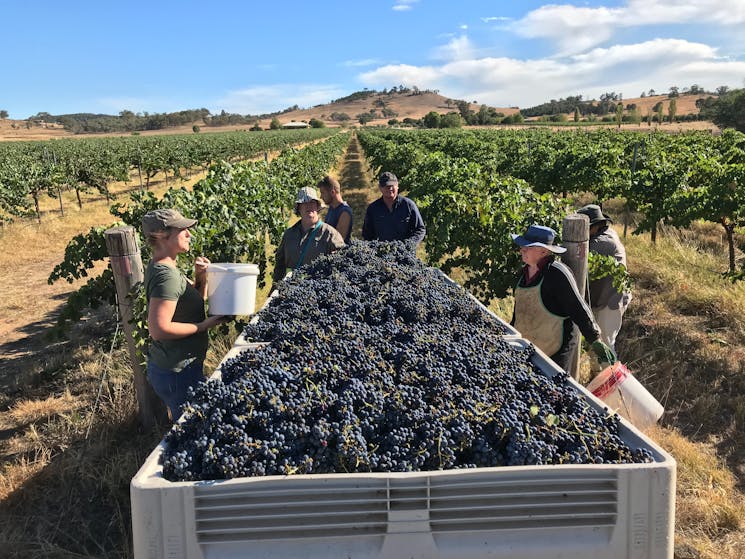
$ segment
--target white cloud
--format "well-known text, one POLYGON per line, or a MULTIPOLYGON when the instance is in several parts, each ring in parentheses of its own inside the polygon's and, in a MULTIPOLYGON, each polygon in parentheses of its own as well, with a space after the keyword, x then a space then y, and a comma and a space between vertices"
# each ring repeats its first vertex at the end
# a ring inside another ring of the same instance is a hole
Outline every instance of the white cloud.
POLYGON ((329 102, 333 99, 341 97, 349 93, 344 89, 335 85, 301 84, 275 84, 252 87, 228 92, 223 98, 217 101, 217 112, 224 110, 231 113, 248 114, 262 114, 272 112, 295 105, 302 107, 308 107, 329 102))
POLYGON ((472 58, 474 55, 474 50, 473 45, 466 35, 460 35, 462 36, 453 38, 445 45, 437 48, 434 52, 434 57, 438 59, 449 60, 460 60, 472 58))
POLYGON ((348 67, 359 67, 376 65, 382 63, 376 59, 362 59, 360 60, 348 60, 341 63, 341 66, 348 67))
POLYGON ((530 12, 523 18, 513 23, 511 28, 516 34, 528 38, 544 38, 555 42, 563 55, 584 51, 606 41, 612 37, 617 29, 657 25, 695 23, 734 26, 745 22, 745 2, 741 0, 629 0, 627 4, 616 8, 598 7, 592 8, 553 4, 543 6, 530 12))
POLYGON ((418 0, 396 0, 396 2, 392 8, 395 11, 408 11, 412 9, 414 4, 418 2, 418 0))
POLYGON ((673 39, 658 39, 637 44, 619 45, 563 59, 519 59, 490 57, 452 60, 440 65, 415 66, 409 65, 389 65, 361 74, 358 78, 368 87, 382 87, 394 82, 439 90, 449 97, 473 100, 499 107, 514 106, 527 107, 571 95, 582 95, 586 98, 598 98, 603 92, 616 91, 627 97, 634 97, 651 88, 664 92, 671 86, 685 87, 695 84, 712 91, 719 85, 739 86, 740 77, 745 75, 745 61, 733 61, 718 57, 715 49, 703 44, 673 39))
POLYGON ((484 17, 480 18, 484 23, 501 22, 505 22, 510 21, 513 19, 512 18, 501 16, 487 16, 489 17, 484 17))
POLYGON ((466 24, 462 24, 458 27, 462 30, 466 30, 468 29, 468 25, 466 24))

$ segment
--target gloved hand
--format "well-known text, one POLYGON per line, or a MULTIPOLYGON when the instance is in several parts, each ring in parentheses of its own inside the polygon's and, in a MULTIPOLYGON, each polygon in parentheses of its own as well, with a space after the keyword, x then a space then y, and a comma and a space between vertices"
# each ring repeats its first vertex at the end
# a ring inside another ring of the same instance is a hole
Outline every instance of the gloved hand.
POLYGON ((607 367, 614 364, 617 360, 617 356, 612 349, 600 340, 597 340, 592 343, 590 347, 593 354, 597 361, 598 371, 601 371, 607 367))

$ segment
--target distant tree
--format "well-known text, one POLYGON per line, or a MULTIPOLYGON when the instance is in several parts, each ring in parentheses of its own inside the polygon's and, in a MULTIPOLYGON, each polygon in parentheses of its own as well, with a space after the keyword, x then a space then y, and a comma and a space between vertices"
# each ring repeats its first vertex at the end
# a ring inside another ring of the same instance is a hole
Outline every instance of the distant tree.
POLYGON ((383 117, 388 118, 390 118, 398 116, 397 112, 387 107, 383 107, 381 111, 383 115, 383 117))
POLYGON ((642 91, 644 92, 641 92, 640 97, 641 98, 645 98, 646 96, 646 92, 642 91))
POLYGON ((388 125, 391 126, 397 126, 399 123, 398 119, 394 118, 388 120, 388 125))
POLYGON ((714 106, 718 99, 712 96, 710 96, 700 98, 695 101, 695 105, 699 110, 701 112, 705 111, 710 108, 714 106))
POLYGON ((454 112, 450 112, 440 117, 439 122, 439 128, 460 128, 463 124, 463 120, 459 113, 454 112))
POLYGON ((648 93, 648 96, 654 96, 656 95, 656 91, 654 89, 650 89, 648 93))
POLYGON ((670 98, 674 98, 679 96, 679 88, 676 86, 671 86, 669 90, 668 97, 670 98))
POLYGON ((308 123, 312 128, 323 128, 325 127, 325 123, 321 120, 315 118, 311 118, 308 123))
POLYGON ((505 117, 501 120, 501 124, 520 124, 524 122, 524 118, 521 112, 517 112, 505 117))
POLYGON ((7 119, 9 116, 9 114, 7 110, 0 110, 0 119, 7 119))
POLYGON ((262 129, 259 123, 260 122, 255 122, 253 126, 250 129, 249 127, 249 131, 262 131, 262 129))
POLYGON ((639 125, 641 123, 642 119, 641 111, 638 106, 634 105, 630 112, 629 116, 629 120, 631 123, 639 125))
POLYGON ((700 95, 705 93, 705 92, 704 88, 703 88, 697 84, 694 84, 689 88, 688 93, 691 95, 700 95))
POLYGON ((716 91, 717 95, 722 96, 726 94, 729 90, 729 86, 723 85, 718 87, 717 86, 716 91))
POLYGON ((702 116, 709 118, 718 126, 725 128, 733 128, 741 132, 745 132, 745 89, 735 89, 726 92, 716 100, 711 107, 704 112, 702 116))
POLYGON ((374 118, 369 112, 366 113, 360 113, 356 115, 356 117, 359 123, 364 126, 374 118))
POLYGON ((200 131, 200 127, 198 125, 194 124, 192 127, 193 133, 199 133, 200 131))
POLYGON ((470 105, 467 101, 461 100, 456 100, 455 103, 459 111, 461 116, 464 120, 468 120, 468 115, 473 112, 470 109, 470 105))
POLYGON ((431 111, 425 115, 422 120, 422 123, 425 128, 440 128, 440 121, 441 117, 440 114, 434 111, 431 111))
POLYGON ((658 102, 655 106, 655 109, 658 123, 662 124, 663 120, 663 106, 664 106, 662 102, 658 102))
POLYGON ((676 98, 672 98, 668 106, 668 119, 671 124, 675 121, 675 119, 677 111, 677 102, 676 98))
POLYGON ((620 128, 623 118, 623 112, 624 110, 623 103, 620 102, 616 104, 615 115, 615 120, 618 127, 619 128, 620 128))
POLYGON ((281 123, 277 117, 273 117, 270 123, 270 129, 273 130, 277 130, 282 128, 282 124, 281 123))
POLYGON ((330 116, 331 120, 335 121, 339 121, 341 122, 351 120, 351 116, 344 112, 333 112, 330 116))

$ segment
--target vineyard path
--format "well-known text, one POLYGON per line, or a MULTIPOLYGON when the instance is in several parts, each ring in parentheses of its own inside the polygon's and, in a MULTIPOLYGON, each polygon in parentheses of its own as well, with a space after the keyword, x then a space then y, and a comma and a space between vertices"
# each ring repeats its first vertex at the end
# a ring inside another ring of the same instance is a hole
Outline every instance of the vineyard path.
POLYGON ((356 136, 353 134, 343 160, 338 170, 338 177, 342 190, 342 197, 352 208, 354 221, 353 226, 353 238, 361 238, 362 225, 366 208, 368 204, 380 196, 379 190, 373 186, 375 182, 356 136))

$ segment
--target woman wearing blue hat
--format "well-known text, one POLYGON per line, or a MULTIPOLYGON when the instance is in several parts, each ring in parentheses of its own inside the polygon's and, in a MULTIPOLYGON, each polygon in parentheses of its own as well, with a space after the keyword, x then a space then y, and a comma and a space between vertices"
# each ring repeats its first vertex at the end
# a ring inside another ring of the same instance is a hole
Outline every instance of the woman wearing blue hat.
POLYGON ((566 252, 566 248, 553 244, 557 234, 551 227, 531 224, 523 235, 512 234, 513 241, 520 247, 521 258, 525 265, 515 288, 515 302, 512 323, 522 335, 539 348, 563 369, 568 370, 572 356, 579 343, 579 337, 572 326, 576 324, 582 334, 589 343, 601 369, 615 362, 616 357, 612 350, 600 340, 600 330, 589 308, 579 293, 572 273, 566 265, 553 259, 555 255, 566 252))

